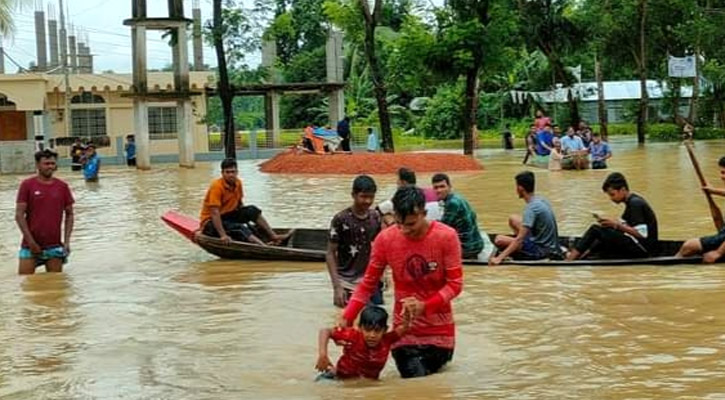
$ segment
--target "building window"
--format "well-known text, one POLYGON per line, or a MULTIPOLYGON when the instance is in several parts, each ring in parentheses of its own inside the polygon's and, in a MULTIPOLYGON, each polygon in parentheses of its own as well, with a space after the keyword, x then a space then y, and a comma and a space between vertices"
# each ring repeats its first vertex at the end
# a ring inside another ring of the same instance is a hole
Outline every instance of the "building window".
POLYGON ((71 104, 101 104, 106 103, 102 96, 93 94, 94 93, 84 91, 79 94, 81 95, 76 95, 71 98, 71 104))
POLYGON ((177 139, 177 111, 176 107, 149 107, 148 112, 149 136, 151 140, 172 139, 177 139))
POLYGON ((97 109, 72 109, 71 114, 72 136, 87 137, 100 136, 104 136, 107 134, 106 127, 106 110, 102 108, 97 109))

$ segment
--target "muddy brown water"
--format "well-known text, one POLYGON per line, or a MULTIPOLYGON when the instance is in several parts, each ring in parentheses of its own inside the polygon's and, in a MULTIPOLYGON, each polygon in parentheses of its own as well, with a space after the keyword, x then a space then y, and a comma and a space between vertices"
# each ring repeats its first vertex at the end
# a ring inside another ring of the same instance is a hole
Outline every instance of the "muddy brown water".
MULTIPOLYGON (((527 399, 560 398, 620 399, 625 398, 725 398, 725 266, 704 266, 597 268, 465 268, 464 293, 455 301, 458 341, 454 360, 443 373, 423 379, 401 380, 390 360, 379 382, 313 384, 317 329, 336 320, 327 275, 322 263, 220 261, 188 243, 161 223, 159 216, 170 208, 196 215, 209 180, 218 175, 216 164, 202 164, 192 170, 160 165, 148 172, 105 167, 99 184, 86 184, 80 176, 65 170, 58 174, 70 183, 77 201, 73 254, 64 274, 18 277, 16 273, 19 233, 12 219, 19 176, 0 177, 0 397, 4 399, 273 399, 504 398, 527 399)), ((652 144, 643 149, 628 141, 617 145, 610 169, 625 172, 633 189, 648 200, 658 214, 662 238, 680 239, 712 232, 712 222, 684 148, 675 144, 652 144)), ((257 173, 256 162, 241 162, 247 202, 260 205, 274 226, 326 227, 333 213, 348 205, 351 177, 277 176, 257 173)), ((481 226, 491 232, 506 230, 506 216, 521 210, 523 203, 515 197, 512 175, 521 170, 521 153, 485 150, 480 156, 487 170, 476 174, 452 174, 453 184, 476 208, 481 226)), ((623 209, 610 203, 600 189, 606 171, 552 172, 535 169, 538 192, 550 199, 556 210, 561 234, 580 234, 592 222, 591 211, 618 216, 623 209)), ((725 151, 725 142, 710 142, 696 147, 709 181, 719 184, 716 161, 725 151)), ((376 176, 380 199, 394 192, 393 176, 376 176)))

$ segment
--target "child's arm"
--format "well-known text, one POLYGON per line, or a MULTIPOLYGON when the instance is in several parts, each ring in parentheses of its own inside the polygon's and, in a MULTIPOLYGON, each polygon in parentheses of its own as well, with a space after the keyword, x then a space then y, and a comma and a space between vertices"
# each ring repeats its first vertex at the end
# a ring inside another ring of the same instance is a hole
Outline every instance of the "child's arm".
POLYGON ((325 328, 320 330, 318 337, 318 357, 316 365, 316 370, 323 372, 333 369, 333 365, 329 357, 327 351, 328 344, 331 337, 332 330, 328 328, 325 328))

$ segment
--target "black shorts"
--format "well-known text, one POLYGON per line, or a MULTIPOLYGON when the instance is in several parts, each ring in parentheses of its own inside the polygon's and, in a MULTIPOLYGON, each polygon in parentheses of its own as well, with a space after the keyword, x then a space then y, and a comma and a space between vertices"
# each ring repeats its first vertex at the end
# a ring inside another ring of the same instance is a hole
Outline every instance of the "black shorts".
POLYGON ((725 240, 725 228, 722 228, 717 234, 709 236, 702 237, 699 239, 701 244, 703 254, 704 253, 713 251, 719 248, 725 240))
MULTIPOLYGON (((254 230, 250 227, 250 223, 255 222, 263 212, 255 206, 249 206, 243 206, 238 208, 234 211, 221 215, 222 225, 227 235, 236 241, 243 241, 248 242, 251 235, 255 234, 254 230)), ((202 232, 205 235, 215 237, 220 236, 213 224, 211 220, 205 223, 202 232)))
POLYGON ((135 166, 137 165, 136 160, 136 158, 131 158, 133 159, 127 159, 127 166, 135 166))
POLYGON ((592 161, 592 169, 606 169, 607 167, 606 161, 602 160, 598 160, 596 161, 592 161))
POLYGON ((402 378, 409 378, 426 376, 437 372, 448 362, 452 360, 454 350, 431 345, 411 345, 409 346, 402 346, 392 350, 392 354, 399 372, 402 378))

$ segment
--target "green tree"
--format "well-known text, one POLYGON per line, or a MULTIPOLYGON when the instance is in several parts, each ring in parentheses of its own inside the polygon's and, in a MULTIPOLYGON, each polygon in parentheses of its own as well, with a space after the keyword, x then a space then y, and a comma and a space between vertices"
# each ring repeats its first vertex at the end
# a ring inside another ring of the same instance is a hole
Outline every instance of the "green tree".
POLYGON ((369 70, 369 75, 374 87, 373 91, 377 105, 383 150, 387 152, 393 152, 394 148, 390 116, 388 108, 388 91, 383 71, 383 64, 380 59, 376 42, 376 31, 383 22, 383 0, 375 0, 372 10, 367 0, 345 0, 340 2, 329 1, 325 3, 325 12, 333 23, 343 29, 348 40, 355 44, 361 44, 369 70))
POLYGON ((485 65, 487 74, 492 75, 507 62, 506 51, 512 37, 511 33, 515 27, 512 15, 506 1, 492 0, 450 0, 446 7, 438 11, 439 30, 432 64, 436 69, 457 79, 461 75, 465 81, 462 125, 464 141, 464 154, 473 155, 477 128, 480 73, 485 65))
MULTIPOLYGON (((520 35, 530 49, 539 49, 547 58, 557 81, 567 88, 572 88, 574 81, 572 75, 568 72, 564 61, 565 57, 581 47, 585 40, 584 32, 572 19, 574 4, 574 0, 517 0, 520 18, 520 35)), ((577 124, 580 119, 577 100, 570 89, 567 96, 569 107, 570 124, 577 124)))

